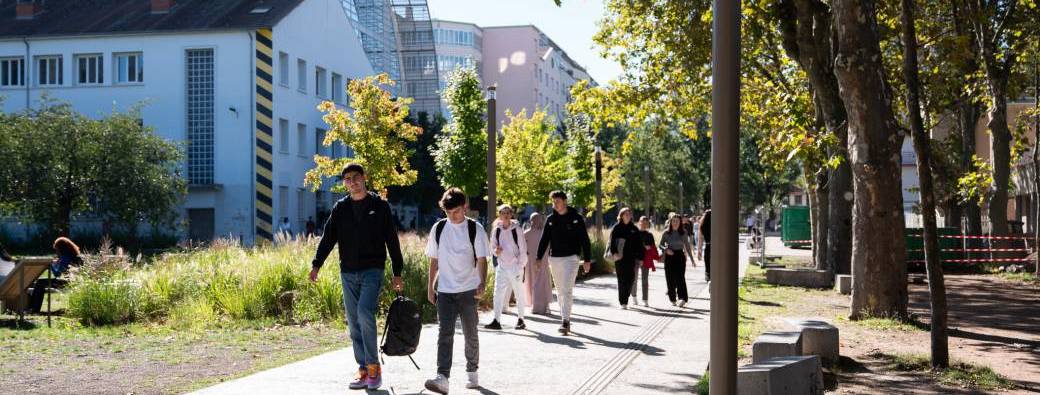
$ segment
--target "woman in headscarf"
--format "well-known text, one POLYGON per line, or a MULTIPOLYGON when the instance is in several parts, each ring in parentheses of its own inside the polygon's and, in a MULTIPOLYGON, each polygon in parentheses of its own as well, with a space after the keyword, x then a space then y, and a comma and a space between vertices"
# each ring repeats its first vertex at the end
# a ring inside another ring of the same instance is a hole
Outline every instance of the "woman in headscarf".
POLYGON ((541 238, 545 223, 545 217, 536 212, 531 214, 529 222, 530 226, 524 233, 528 263, 525 268, 525 285, 527 300, 531 304, 533 314, 546 315, 550 313, 549 305, 552 299, 552 289, 547 261, 538 264, 537 259, 538 244, 541 238))

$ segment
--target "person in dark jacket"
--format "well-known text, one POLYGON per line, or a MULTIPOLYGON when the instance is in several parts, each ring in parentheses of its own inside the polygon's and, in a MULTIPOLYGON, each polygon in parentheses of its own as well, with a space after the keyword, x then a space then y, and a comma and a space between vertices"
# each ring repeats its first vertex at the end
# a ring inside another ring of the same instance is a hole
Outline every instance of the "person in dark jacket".
POLYGON ((563 334, 568 334, 570 330, 570 322, 571 308, 573 304, 573 290, 578 270, 579 252, 583 259, 583 269, 587 274, 591 268, 591 244, 586 228, 583 216, 574 208, 567 205, 567 194, 561 191, 554 191, 550 194, 553 204, 553 211, 546 220, 546 224, 539 243, 537 255, 537 264, 541 264, 547 250, 550 251, 549 263, 554 284, 556 284, 562 319, 562 324, 558 331, 563 334))
POLYGON ((80 248, 70 239, 66 237, 58 237, 54 242, 52 246, 58 258, 53 261, 49 268, 51 274, 51 278, 40 278, 34 281, 32 290, 29 296, 29 310, 33 313, 39 313, 41 312, 47 289, 57 289, 64 288, 67 284, 67 279, 60 278, 68 271, 70 267, 82 264, 80 248))
POLYGON ((710 282, 710 262, 711 248, 710 244, 711 240, 711 208, 705 210, 699 225, 699 236, 700 242, 697 248, 698 252, 698 255, 704 263, 705 271, 705 280, 710 282))
POLYGON ((619 302, 622 309, 628 309, 628 299, 634 284, 636 265, 641 264, 644 252, 643 241, 643 235, 632 221, 632 213, 630 208, 626 207, 621 209, 618 215, 618 223, 611 229, 609 249, 611 255, 616 256, 620 253, 620 258, 614 262, 618 283, 619 302))
POLYGON ((342 172, 343 185, 350 194, 335 204, 324 227, 324 231, 314 258, 309 278, 312 282, 316 281, 321 267, 333 248, 338 244, 340 271, 346 315, 355 358, 359 366, 356 380, 350 383, 350 389, 378 389, 382 383, 377 342, 376 314, 380 297, 388 251, 393 273, 392 285, 395 291, 403 291, 403 281, 401 277, 403 262, 397 231, 389 204, 376 194, 369 192, 366 188, 365 170, 360 164, 350 163, 342 172))

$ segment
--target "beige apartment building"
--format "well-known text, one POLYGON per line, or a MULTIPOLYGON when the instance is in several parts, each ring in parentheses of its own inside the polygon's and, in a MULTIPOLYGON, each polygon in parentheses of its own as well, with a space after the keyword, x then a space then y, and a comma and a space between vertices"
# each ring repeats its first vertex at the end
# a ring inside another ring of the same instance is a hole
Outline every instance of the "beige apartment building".
POLYGON ((495 85, 497 90, 497 119, 503 123, 507 109, 514 114, 527 109, 528 114, 537 109, 542 109, 558 123, 562 123, 566 113, 566 105, 571 101, 570 88, 579 81, 588 80, 593 84, 597 84, 582 66, 568 56, 566 52, 543 32, 533 25, 480 27, 470 23, 434 20, 433 24, 442 90, 448 72, 459 66, 473 65, 477 68, 484 86, 495 85))

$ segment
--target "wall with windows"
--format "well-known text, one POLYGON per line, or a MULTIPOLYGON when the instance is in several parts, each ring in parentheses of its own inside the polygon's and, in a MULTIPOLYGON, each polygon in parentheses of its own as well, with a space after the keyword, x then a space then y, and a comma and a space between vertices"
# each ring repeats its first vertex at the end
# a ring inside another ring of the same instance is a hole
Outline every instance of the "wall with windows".
MULTIPOLYGON (((0 111, 21 112, 28 105, 36 109, 44 96, 68 102, 82 114, 100 117, 114 110, 125 111, 140 103, 143 123, 170 140, 194 143, 186 146, 185 174, 193 181, 181 213, 186 221, 192 213, 213 211, 213 215, 198 215, 194 218, 212 218, 212 235, 221 236, 231 235, 252 242, 254 184, 253 155, 254 51, 250 31, 190 32, 79 37, 29 38, 29 56, 21 39, 0 41, 0 111)), ((274 156, 274 191, 283 186, 289 191, 287 200, 276 197, 274 213, 287 213, 295 231, 302 231, 308 216, 314 216, 320 202, 329 208, 334 200, 330 194, 318 196, 303 187, 303 174, 312 167, 320 136, 327 127, 316 108, 321 101, 334 99, 343 106, 347 101, 344 85, 350 80, 373 73, 359 42, 343 39, 350 28, 337 0, 306 0, 273 28, 275 141, 274 156)), ((327 150, 343 156, 353 156, 347 146, 327 150)))

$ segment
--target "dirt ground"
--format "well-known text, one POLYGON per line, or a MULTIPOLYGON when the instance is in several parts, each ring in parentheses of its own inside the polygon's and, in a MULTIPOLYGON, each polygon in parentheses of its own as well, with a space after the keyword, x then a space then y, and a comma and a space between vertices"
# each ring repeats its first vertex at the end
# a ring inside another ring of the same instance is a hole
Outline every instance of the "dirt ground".
MULTIPOLYGON (((1040 288, 1034 283, 1007 280, 994 275, 952 275, 945 278, 948 291, 950 335, 949 344, 951 359, 985 366, 1012 381, 1017 388, 997 393, 1012 394, 1040 394, 1040 288)), ((912 373, 895 371, 878 353, 929 355, 930 332, 905 326, 900 328, 871 326, 847 321, 849 298, 830 290, 807 291, 804 296, 786 303, 784 316, 814 316, 826 318, 840 328, 842 362, 832 378, 837 384, 829 394, 971 394, 988 393, 977 389, 961 388, 941 384, 928 373, 912 373)), ((917 321, 927 325, 929 318, 927 285, 911 284, 910 289, 911 312, 917 321)), ((771 316, 764 319, 767 329, 785 329, 782 316, 771 316)))

